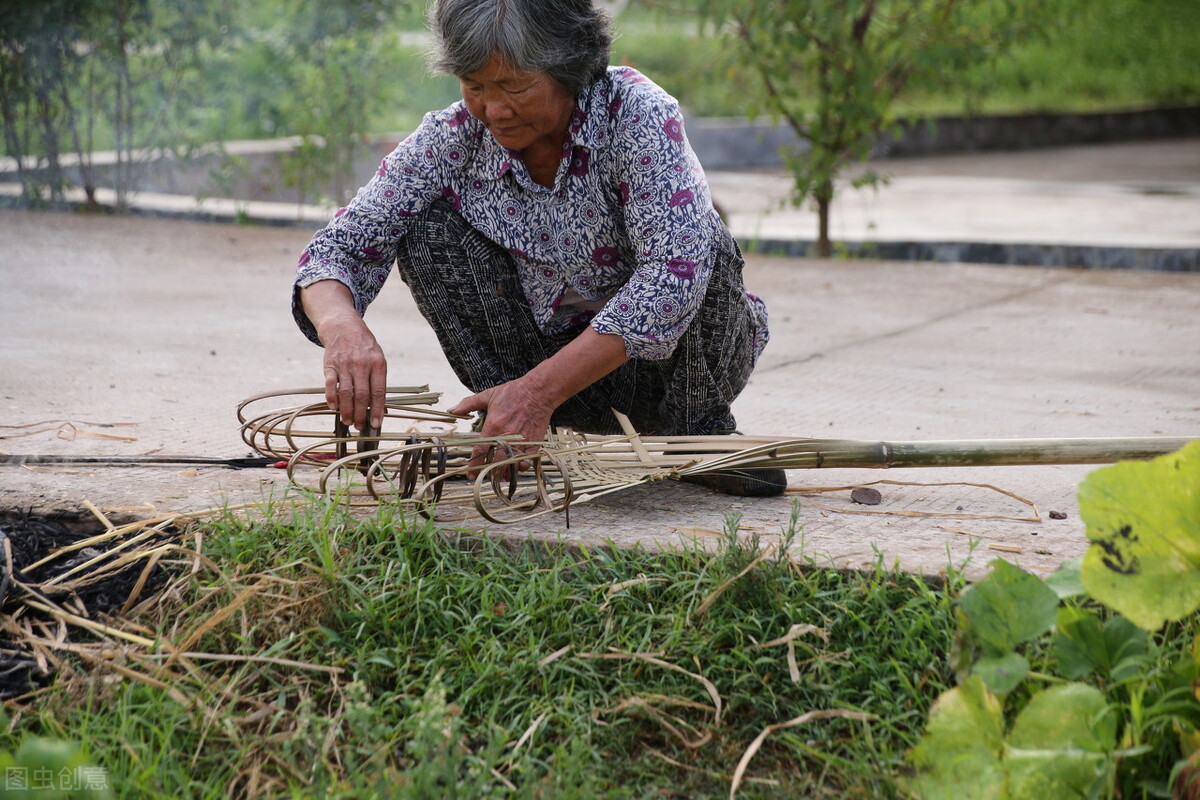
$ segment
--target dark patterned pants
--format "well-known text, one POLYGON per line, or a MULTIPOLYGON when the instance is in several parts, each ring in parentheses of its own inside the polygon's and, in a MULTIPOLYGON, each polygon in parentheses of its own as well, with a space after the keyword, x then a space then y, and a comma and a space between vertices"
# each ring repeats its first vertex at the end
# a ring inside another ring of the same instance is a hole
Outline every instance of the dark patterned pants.
MULTIPOLYGON (((520 377, 578 336, 583 327, 551 336, 540 331, 528 306, 510 253, 481 234, 445 202, 438 202, 416 220, 400 244, 397 266, 420 310, 434 330, 452 368, 463 384, 475 393, 520 377)), ((709 287, 700 311, 671 356, 662 360, 631 360, 563 403, 552 416, 553 426, 569 426, 580 432, 604 434, 621 433, 611 408, 626 414, 639 432, 647 434, 700 435, 732 431, 736 425, 729 406, 744 387, 754 366, 754 324, 742 283, 743 260, 734 240, 722 226, 709 287)))

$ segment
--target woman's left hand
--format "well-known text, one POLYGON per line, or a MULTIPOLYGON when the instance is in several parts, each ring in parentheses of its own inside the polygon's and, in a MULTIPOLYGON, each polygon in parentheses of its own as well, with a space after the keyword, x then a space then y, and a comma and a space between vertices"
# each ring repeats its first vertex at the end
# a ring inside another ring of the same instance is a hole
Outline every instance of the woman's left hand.
MULTIPOLYGON (((475 411, 487 411, 482 434, 488 436, 519 435, 527 442, 541 442, 546 438, 552 415, 561 403, 609 373, 628 360, 621 336, 600 333, 587 326, 577 337, 556 353, 519 378, 493 387, 466 398, 452 409, 452 413, 465 414, 475 411)), ((487 457, 488 446, 478 446, 473 450, 467 474, 474 479, 487 457)), ((534 454, 539 449, 536 444, 514 444, 514 450, 534 454)), ((529 463, 521 462, 519 468, 527 468, 529 463)), ((501 454, 493 457, 498 460, 507 457, 501 454)))
MULTIPOLYGON (((555 406, 548 405, 544 393, 535 391, 527 376, 495 386, 463 399, 450 412, 457 414, 466 414, 476 411, 485 411, 486 415, 481 433, 486 437, 518 435, 526 442, 539 442, 545 439, 555 406)), ((481 445, 473 449, 468 476, 474 479, 487 456, 488 446, 481 445)), ((513 443, 513 449, 519 452, 533 453, 538 450, 537 444, 513 443)), ((503 451, 498 449, 494 459, 499 460, 505 458, 503 451)), ((528 467, 527 461, 518 465, 523 469, 528 467)))

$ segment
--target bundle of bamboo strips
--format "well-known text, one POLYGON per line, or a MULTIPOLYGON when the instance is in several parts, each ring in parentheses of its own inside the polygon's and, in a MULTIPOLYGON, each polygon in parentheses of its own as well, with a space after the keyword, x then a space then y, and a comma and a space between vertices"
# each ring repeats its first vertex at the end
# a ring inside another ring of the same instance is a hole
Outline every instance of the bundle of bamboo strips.
POLYGON ((390 387, 384 425, 407 424, 402 432, 363 436, 350 435, 323 401, 247 415, 249 405, 286 396, 322 394, 322 388, 258 394, 238 406, 244 441, 261 454, 287 461, 289 478, 296 484, 357 506, 388 502, 407 504, 440 521, 460 520, 465 508, 494 523, 513 522, 552 512, 565 512, 573 502, 585 502, 644 483, 710 472, 771 468, 794 469, 988 466, 1013 465, 1096 464, 1153 457, 1179 449, 1191 439, 1178 437, 918 441, 881 442, 770 436, 658 436, 638 434, 624 416, 614 411, 625 435, 589 435, 563 429, 548 432, 545 441, 528 442, 509 437, 489 437, 453 428, 463 417, 429 408, 441 397, 426 386, 390 387), (468 467, 473 452, 482 447, 489 450, 483 466, 468 467), (320 466, 315 482, 306 483, 305 466, 320 466), (532 466, 521 477, 516 469, 523 462, 532 466), (323 420, 328 427, 318 431, 311 424, 323 420))

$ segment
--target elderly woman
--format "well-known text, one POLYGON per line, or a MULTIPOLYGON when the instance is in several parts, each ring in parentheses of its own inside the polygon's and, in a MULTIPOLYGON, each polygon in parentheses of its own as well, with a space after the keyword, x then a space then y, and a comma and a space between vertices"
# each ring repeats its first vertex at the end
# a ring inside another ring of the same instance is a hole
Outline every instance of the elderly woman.
MULTIPOLYGON (((375 177, 313 239, 300 259, 293 303, 295 318, 307 337, 323 346, 326 399, 348 425, 378 428, 384 413, 386 357, 361 317, 395 264, 461 381, 475 393, 451 409, 456 413, 485 412, 482 433, 542 440, 551 424, 597 434, 620 431, 610 409, 623 411, 643 433, 694 435, 734 432, 730 405, 742 389, 768 338, 765 305, 743 288, 739 249, 713 209, 705 177, 684 135, 680 109, 674 99, 631 67, 608 67, 609 21, 586 0, 438 0, 431 17, 438 44, 433 64, 460 79, 463 101, 425 117, 419 128, 383 160, 375 177)), ((781 469, 697 476, 693 481, 735 495, 776 495, 786 487, 781 469)))

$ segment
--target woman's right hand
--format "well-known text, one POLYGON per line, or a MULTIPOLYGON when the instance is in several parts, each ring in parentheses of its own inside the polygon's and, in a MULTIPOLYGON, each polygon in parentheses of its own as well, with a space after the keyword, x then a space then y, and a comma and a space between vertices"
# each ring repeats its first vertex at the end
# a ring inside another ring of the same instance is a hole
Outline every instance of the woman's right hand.
POLYGON ((302 289, 301 298, 305 312, 314 325, 325 351, 323 363, 326 401, 331 409, 337 412, 343 422, 361 431, 369 427, 379 429, 385 413, 387 375, 386 357, 371 331, 356 311, 348 288, 337 281, 320 281, 302 289))

